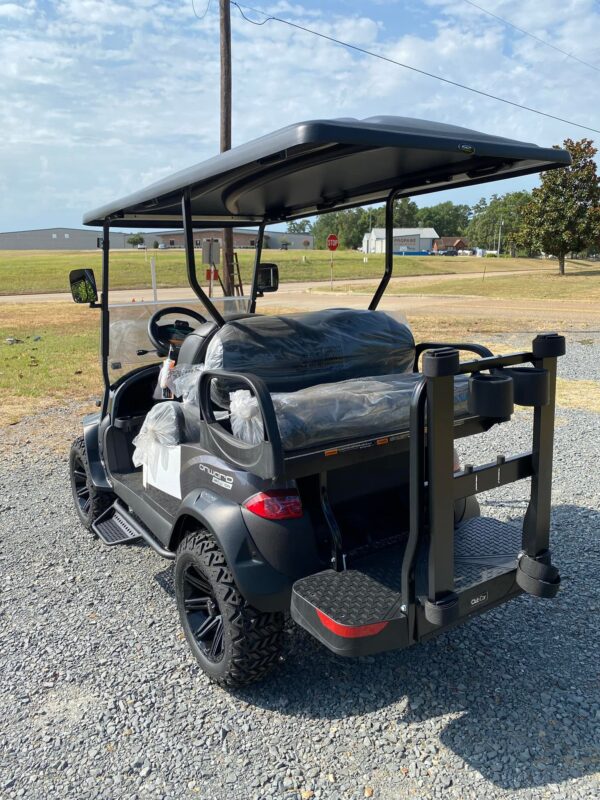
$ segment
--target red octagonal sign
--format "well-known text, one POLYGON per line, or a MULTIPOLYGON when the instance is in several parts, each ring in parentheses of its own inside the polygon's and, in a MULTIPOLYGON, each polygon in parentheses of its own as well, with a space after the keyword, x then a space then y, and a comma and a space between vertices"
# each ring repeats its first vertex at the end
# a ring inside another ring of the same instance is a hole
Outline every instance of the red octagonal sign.
POLYGON ((332 251, 334 251, 338 248, 339 244, 338 238, 336 234, 329 234, 327 238, 327 248, 332 251))

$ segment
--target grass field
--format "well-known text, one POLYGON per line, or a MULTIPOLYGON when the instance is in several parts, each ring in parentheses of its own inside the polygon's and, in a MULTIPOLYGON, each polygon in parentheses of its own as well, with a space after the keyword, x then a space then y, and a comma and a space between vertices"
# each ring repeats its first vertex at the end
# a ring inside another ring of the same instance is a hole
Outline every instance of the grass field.
MULTIPOLYGON (((560 276, 554 271, 547 273, 536 272, 527 274, 519 273, 508 275, 494 275, 493 271, 487 274, 485 279, 457 277, 410 284, 392 283, 385 292, 390 295, 407 295, 411 294, 445 296, 476 296, 480 297, 517 300, 524 299, 579 299, 585 302, 597 302, 600 298, 600 269, 597 263, 589 262, 575 262, 577 266, 572 266, 566 276, 560 276)), ((346 287, 349 292, 372 294, 377 283, 361 283, 346 287)))
MULTIPOLYGON (((94 268, 98 282, 101 274, 101 251, 0 251, 0 294, 5 295, 61 292, 68 291, 68 274, 71 269, 84 267, 94 268)), ((148 288, 150 284, 150 256, 156 256, 158 285, 163 288, 187 286, 183 250, 132 251, 114 251, 111 255, 111 284, 113 288, 133 289, 148 288)), ((405 257, 395 257, 394 275, 398 277, 443 274, 468 274, 485 270, 490 273, 500 270, 532 270, 557 271, 556 262, 533 259, 454 257, 405 257)), ((279 263, 281 281, 330 280, 330 256, 328 251, 292 251, 264 250, 262 261, 279 263)), ((363 254, 353 251, 339 251, 334 254, 334 279, 377 279, 383 272, 383 254, 369 255, 367 264, 363 262, 363 254)), ((248 283, 254 255, 252 250, 239 250, 238 255, 243 281, 248 283)))
MULTIPOLYGON (((69 400, 90 401, 100 395, 102 384, 98 357, 99 349, 99 312, 67 302, 47 303, 0 303, 0 428, 17 422, 24 417, 52 406, 62 405, 69 400), (17 344, 7 344, 7 338, 17 338, 17 344)), ((445 341, 464 339, 486 343, 488 335, 519 330, 539 328, 539 320, 509 319, 497 314, 491 306, 490 313, 480 317, 464 316, 459 312, 447 314, 442 312, 437 317, 410 315, 410 321, 416 340, 445 341)), ((594 382, 561 381, 559 385, 559 402, 563 405, 600 409, 600 391, 594 382)), ((509 284, 517 297, 522 297, 526 286, 531 287, 534 276, 525 275, 512 278, 516 286, 509 284)), ((542 275, 538 280, 549 281, 561 293, 565 284, 586 279, 579 277, 561 279, 542 275)), ((283 307, 270 309, 268 313, 284 313, 293 309, 283 307)), ((481 282, 470 280, 469 285, 471 293, 481 282)), ((595 287, 590 285, 587 295, 594 295, 595 287)), ((514 344, 507 341, 508 352, 514 350, 514 344)), ((504 281, 503 275, 488 281, 504 281)), ((495 352, 498 345, 491 345, 495 352)))

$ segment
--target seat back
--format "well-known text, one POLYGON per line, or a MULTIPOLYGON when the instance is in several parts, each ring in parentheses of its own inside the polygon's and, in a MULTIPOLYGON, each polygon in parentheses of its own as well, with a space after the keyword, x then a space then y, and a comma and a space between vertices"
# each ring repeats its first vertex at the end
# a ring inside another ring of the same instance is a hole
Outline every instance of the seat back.
POLYGON ((335 382, 359 377, 404 373, 412 370, 415 352, 415 342, 409 327, 385 312, 348 309, 328 309, 328 310, 281 316, 256 316, 229 322, 212 337, 206 350, 205 367, 253 374, 263 379, 271 392, 290 392, 318 384, 335 382))

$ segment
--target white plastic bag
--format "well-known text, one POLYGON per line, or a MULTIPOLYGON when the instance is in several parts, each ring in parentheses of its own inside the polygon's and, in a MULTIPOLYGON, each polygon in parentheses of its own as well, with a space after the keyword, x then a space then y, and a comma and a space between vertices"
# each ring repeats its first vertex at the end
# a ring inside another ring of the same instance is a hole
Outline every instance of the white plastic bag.
POLYGON ((238 390, 230 393, 230 416, 232 431, 236 437, 247 443, 253 444, 257 444, 263 441, 264 437, 263 421, 256 399, 249 390, 238 390))
POLYGON ((139 433, 133 440, 135 447, 132 458, 133 463, 136 467, 155 464, 158 458, 161 446, 177 446, 180 442, 180 428, 178 403, 173 402, 164 402, 156 405, 148 412, 139 433))

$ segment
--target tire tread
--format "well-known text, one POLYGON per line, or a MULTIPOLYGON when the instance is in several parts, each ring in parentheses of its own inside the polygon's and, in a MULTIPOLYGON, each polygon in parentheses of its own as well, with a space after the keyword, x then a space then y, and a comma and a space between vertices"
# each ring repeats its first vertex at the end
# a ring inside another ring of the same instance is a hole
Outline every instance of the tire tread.
POLYGON ((178 555, 188 552, 194 554, 210 571, 212 582, 218 585, 220 609, 223 615, 225 625, 229 627, 231 634, 231 655, 228 666, 221 676, 210 675, 216 683, 228 687, 237 687, 258 681, 271 670, 280 657, 283 626, 283 614, 276 612, 261 612, 254 608, 244 599, 236 585, 223 553, 218 544, 208 531, 202 529, 189 533, 182 541, 178 550, 178 555))

